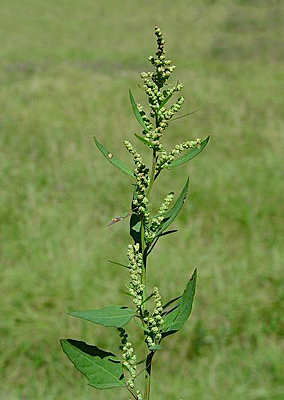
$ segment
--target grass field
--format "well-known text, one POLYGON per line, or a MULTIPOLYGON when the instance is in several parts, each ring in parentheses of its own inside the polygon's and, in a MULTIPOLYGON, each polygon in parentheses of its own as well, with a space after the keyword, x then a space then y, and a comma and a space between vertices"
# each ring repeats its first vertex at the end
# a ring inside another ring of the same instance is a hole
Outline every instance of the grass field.
POLYGON ((58 339, 62 337, 78 338, 116 352, 117 340, 102 328, 67 317, 66 310, 97 308, 112 304, 129 304, 121 291, 128 279, 127 273, 109 265, 107 259, 126 261, 126 248, 129 242, 127 220, 108 229, 107 222, 124 211, 120 203, 129 206, 132 191, 129 179, 105 161, 93 144, 93 134, 124 161, 132 162, 121 142, 140 130, 129 106, 128 87, 142 103, 144 95, 137 86, 140 72, 149 68, 147 57, 155 51, 154 25, 160 25, 166 39, 167 53, 177 66, 174 76, 186 85, 183 91, 188 111, 199 109, 197 113, 173 123, 165 138, 168 148, 181 140, 212 135, 207 149, 190 163, 163 176, 153 194, 153 207, 170 190, 180 191, 188 175, 190 179, 189 197, 174 227, 180 230, 176 237, 165 237, 150 260, 149 285, 159 285, 165 300, 179 294, 194 268, 198 268, 198 290, 191 319, 179 334, 168 339, 154 362, 153 400, 280 400, 284 398, 283 334, 284 330, 283 213, 284 87, 284 13, 283 2, 274 0, 182 1, 92 0, 27 0, 15 1, 1 0, 0 27, 2 40, 0 52, 1 152, 1 234, 0 398, 4 400, 127 399, 127 394, 119 391, 100 392, 87 386, 86 381, 72 366, 60 349, 58 339))

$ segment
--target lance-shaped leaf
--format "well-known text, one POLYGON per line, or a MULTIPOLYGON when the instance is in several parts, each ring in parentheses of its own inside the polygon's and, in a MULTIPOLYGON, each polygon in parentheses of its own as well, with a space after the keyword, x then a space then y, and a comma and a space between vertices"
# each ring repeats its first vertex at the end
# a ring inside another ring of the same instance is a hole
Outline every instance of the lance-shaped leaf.
POLYGON ((191 150, 190 150, 181 157, 174 161, 170 163, 168 167, 166 168, 170 169, 176 167, 185 163, 189 161, 200 153, 206 146, 209 140, 210 136, 209 136, 203 141, 202 141, 199 148, 195 148, 191 150))
POLYGON ((169 301, 164 305, 162 306, 163 310, 161 315, 165 315, 169 313, 179 305, 179 303, 177 303, 174 307, 171 305, 181 299, 182 296, 179 296, 169 301))
POLYGON ((88 380, 88 384, 98 389, 105 389, 117 387, 125 387, 126 385, 121 362, 114 354, 100 349, 98 347, 89 345, 84 342, 71 339, 61 339, 60 342, 63 350, 78 371, 80 371, 88 380))
POLYGON ((160 228, 156 234, 156 236, 161 236, 161 235, 169 226, 174 220, 178 214, 182 207, 188 192, 189 183, 189 179, 187 179, 186 183, 179 197, 176 202, 173 206, 165 215, 165 217, 161 224, 160 228))
POLYGON ((122 306, 110 306, 102 309, 92 310, 78 311, 74 311, 67 313, 70 315, 79 318, 101 325, 108 327, 115 327, 120 328, 128 324, 135 314, 134 310, 128 307, 122 306))
POLYGON ((121 161, 115 156, 107 149, 95 138, 94 138, 96 145, 98 148, 108 161, 119 169, 126 174, 134 178, 134 174, 130 167, 129 167, 121 161))
POLYGON ((167 102, 168 102, 175 92, 175 91, 171 93, 162 101, 162 102, 158 109, 158 111, 163 107, 164 107, 167 102))
POLYGON ((195 270, 183 293, 183 294, 178 304, 178 306, 174 307, 172 311, 168 312, 164 317, 164 324, 162 330, 162 336, 164 337, 169 335, 181 329, 191 313, 195 293, 197 274, 197 270, 195 270))
POLYGON ((130 90, 129 91, 129 95, 132 108, 135 116, 137 120, 142 127, 145 131, 149 132, 149 130, 145 124, 145 123, 139 111, 136 103, 132 94, 130 90))
POLYGON ((134 134, 140 141, 146 145, 151 148, 154 148, 153 142, 152 144, 151 141, 146 138, 139 136, 141 135, 135 134, 134 134))

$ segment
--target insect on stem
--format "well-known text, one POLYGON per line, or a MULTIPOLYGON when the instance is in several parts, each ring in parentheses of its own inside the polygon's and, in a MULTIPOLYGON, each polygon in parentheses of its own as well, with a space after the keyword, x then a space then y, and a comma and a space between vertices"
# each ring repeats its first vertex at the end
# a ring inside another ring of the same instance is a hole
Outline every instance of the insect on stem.
POLYGON ((131 213, 131 211, 126 212, 128 213, 123 214, 120 216, 113 218, 109 224, 106 226, 110 226, 118 222, 119 222, 130 215, 131 213))

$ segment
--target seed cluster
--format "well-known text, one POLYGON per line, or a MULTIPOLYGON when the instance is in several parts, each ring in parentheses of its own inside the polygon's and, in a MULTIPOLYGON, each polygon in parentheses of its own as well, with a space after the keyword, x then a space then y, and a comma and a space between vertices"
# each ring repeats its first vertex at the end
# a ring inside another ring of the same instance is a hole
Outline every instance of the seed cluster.
POLYGON ((173 200, 174 196, 174 192, 170 192, 164 199, 162 204, 159 209, 156 216, 155 217, 151 219, 151 224, 147 228, 149 229, 145 230, 145 234, 146 240, 150 242, 155 236, 155 234, 163 221, 166 213, 168 210, 170 204, 173 200))
POLYGON ((128 341, 128 336, 126 332, 123 328, 118 328, 119 334, 121 338, 121 344, 120 349, 123 351, 122 356, 124 360, 123 362, 123 366, 127 369, 130 375, 130 377, 127 381, 126 383, 128 387, 133 388, 134 388, 134 381, 136 373, 137 365, 136 366, 137 359, 136 354, 135 356, 134 352, 131 342, 128 341))
POLYGON ((134 162, 136 166, 134 171, 134 175, 136 178, 136 197, 133 201, 133 211, 147 224, 149 220, 148 203, 149 203, 147 196, 147 189, 150 183, 150 179, 148 174, 149 170, 143 162, 141 155, 140 155, 129 141, 125 140, 124 143, 127 149, 133 156, 134 162))
POLYGON ((133 245, 129 245, 127 254, 129 261, 130 272, 131 280, 128 288, 130 293, 133 297, 133 302, 137 307, 141 306, 143 299, 143 291, 145 287, 141 282, 142 267, 143 267, 142 253, 139 252, 139 244, 135 244, 133 245))
POLYGON ((167 168, 171 163, 171 162, 175 160, 176 156, 180 155, 183 151, 187 149, 191 149, 195 147, 199 147, 201 143, 201 139, 197 138, 197 139, 189 141, 186 141, 176 145, 173 150, 172 150, 168 153, 166 150, 162 151, 158 161, 157 162, 156 167, 159 172, 162 168, 167 168))
POLYGON ((153 315, 144 317, 144 321, 146 325, 149 332, 145 337, 145 340, 147 344, 148 348, 151 348, 153 345, 158 344, 162 337, 162 334, 160 333, 160 329, 159 329, 164 322, 163 318, 162 318, 161 314, 163 310, 162 305, 162 300, 157 287, 153 287, 153 294, 155 306, 152 314, 153 315))
MULTIPOLYGON (((157 37, 157 50, 155 56, 150 56, 149 60, 156 70, 153 72, 142 72, 140 75, 143 81, 143 87, 148 97, 150 109, 149 118, 147 115, 142 106, 143 105, 138 104, 138 109, 147 129, 148 130, 143 130, 143 133, 157 152, 161 152, 161 157, 158 157, 158 166, 168 166, 170 162, 174 160, 174 156, 178 154, 170 153, 166 152, 163 145, 160 140, 171 119, 180 109, 184 101, 184 97, 182 96, 178 98, 178 100, 167 109, 165 106, 175 92, 181 91, 183 87, 182 83, 178 83, 172 87, 166 86, 165 90, 164 86, 176 68, 172 65, 172 61, 166 58, 165 53, 165 42, 162 34, 160 28, 155 27, 155 33, 157 37), (154 118, 155 125, 151 122, 150 118, 154 118)), ((181 150, 192 147, 188 144, 194 141, 189 141, 177 146, 182 146, 181 150)))

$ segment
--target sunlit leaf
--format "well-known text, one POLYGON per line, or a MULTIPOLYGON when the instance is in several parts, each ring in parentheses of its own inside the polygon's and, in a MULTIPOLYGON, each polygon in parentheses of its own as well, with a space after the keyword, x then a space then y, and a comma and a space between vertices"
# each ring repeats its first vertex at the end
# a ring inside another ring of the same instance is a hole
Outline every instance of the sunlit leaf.
POLYGON ((130 90, 129 89, 129 93, 131 105, 135 116, 137 120, 142 127, 145 131, 149 132, 149 130, 145 124, 145 123, 139 111, 136 103, 132 94, 130 90))
POLYGON ((135 314, 134 310, 130 308, 122 306, 111 306, 101 309, 94 310, 76 311, 68 312, 69 315, 76 317, 101 325, 108 327, 115 327, 119 328, 124 326, 129 323, 135 314))
POLYGON ((115 156, 107 149, 95 138, 94 138, 96 145, 101 152, 109 162, 115 166, 123 172, 130 176, 134 178, 134 174, 132 170, 125 164, 121 161, 115 156))
POLYGON ((186 182, 186 183, 179 197, 176 202, 173 206, 165 215, 164 219, 161 224, 161 226, 156 235, 157 236, 161 236, 161 235, 169 226, 174 220, 178 214, 182 207, 188 192, 189 180, 188 178, 186 182))
POLYGON ((162 333, 163 337, 178 331, 182 328, 184 324, 190 315, 192 310, 192 306, 194 298, 196 285, 197 274, 197 270, 195 270, 190 280, 187 285, 179 302, 177 307, 176 307, 170 312, 164 316, 164 324, 162 329, 162 333))
POLYGON ((176 167, 185 163, 189 161, 199 154, 206 146, 209 140, 210 136, 209 136, 203 141, 202 141, 199 148, 196 147, 196 148, 190 150, 181 157, 174 161, 170 163, 168 167, 166 168, 170 169, 176 167))
POLYGON ((166 103, 168 102, 175 92, 173 92, 167 96, 162 102, 157 111, 158 111, 165 106, 166 103))
POLYGON ((140 141, 149 147, 152 148, 154 147, 153 143, 151 143, 151 141, 146 138, 139 136, 141 135, 135 134, 134 134, 140 141))
POLYGON ((78 371, 80 371, 88 380, 88 384, 98 389, 105 389, 117 387, 125 387, 126 385, 121 362, 114 354, 102 350, 95 346, 89 345, 84 342, 71 339, 61 339, 60 342, 63 350, 78 371))

